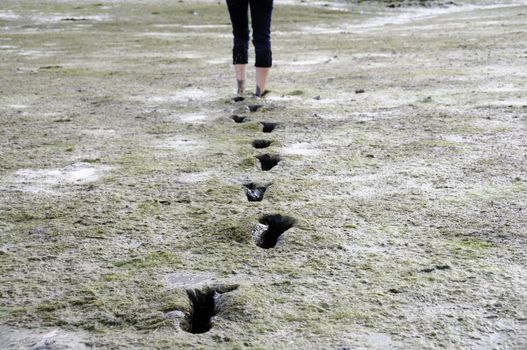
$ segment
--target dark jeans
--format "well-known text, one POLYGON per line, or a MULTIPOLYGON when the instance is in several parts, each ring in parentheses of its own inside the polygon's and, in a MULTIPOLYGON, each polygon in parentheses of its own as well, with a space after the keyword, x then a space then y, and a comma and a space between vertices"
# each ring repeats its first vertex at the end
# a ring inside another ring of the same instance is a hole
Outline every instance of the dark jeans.
POLYGON ((270 36, 271 28, 271 21, 273 6, 273 0, 227 0, 227 2, 233 29, 234 42, 233 51, 233 64, 248 64, 249 32, 248 8, 250 7, 253 36, 253 44, 255 48, 256 61, 255 62, 256 67, 272 67, 272 57, 270 36))

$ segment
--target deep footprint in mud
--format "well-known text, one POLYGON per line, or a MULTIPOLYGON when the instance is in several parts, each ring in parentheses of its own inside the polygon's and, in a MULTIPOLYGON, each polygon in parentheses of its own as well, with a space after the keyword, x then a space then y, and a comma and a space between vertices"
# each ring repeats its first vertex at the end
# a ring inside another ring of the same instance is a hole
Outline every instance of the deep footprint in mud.
POLYGON ((278 125, 278 123, 268 122, 261 122, 262 127, 262 131, 265 133, 270 133, 275 130, 278 125))
POLYGON ((256 245, 263 249, 267 249, 274 248, 278 242, 279 239, 282 234, 291 228, 296 224, 296 219, 288 216, 283 216, 279 214, 274 214, 272 215, 264 215, 259 219, 259 223, 266 226, 266 229, 259 233, 257 232, 257 228, 253 233, 255 237, 255 241, 256 245))
POLYGON ((213 327, 212 318, 221 311, 221 300, 222 294, 232 291, 238 288, 238 285, 234 285, 230 286, 226 286, 206 287, 202 289, 187 289, 186 291, 190 304, 190 310, 186 313, 184 322, 182 322, 181 326, 183 330, 190 333, 199 334, 208 332, 213 327))
POLYGON ((249 120, 248 119, 246 116, 244 116, 232 115, 230 118, 236 123, 243 123, 249 120))
POLYGON ((255 112, 259 110, 264 106, 262 105, 248 105, 247 108, 249 111, 254 113, 255 112))
POLYGON ((282 160, 280 156, 275 154, 264 154, 256 157, 260 162, 261 166, 261 170, 266 171, 268 171, 275 167, 278 163, 282 160))
POLYGON ((267 189, 271 184, 263 185, 258 185, 254 183, 245 183, 247 184, 243 184, 248 201, 251 202, 262 201, 264 196, 267 189))
POLYGON ((252 146, 257 149, 261 149, 269 147, 273 142, 274 141, 268 140, 258 139, 253 141, 252 142, 252 146))

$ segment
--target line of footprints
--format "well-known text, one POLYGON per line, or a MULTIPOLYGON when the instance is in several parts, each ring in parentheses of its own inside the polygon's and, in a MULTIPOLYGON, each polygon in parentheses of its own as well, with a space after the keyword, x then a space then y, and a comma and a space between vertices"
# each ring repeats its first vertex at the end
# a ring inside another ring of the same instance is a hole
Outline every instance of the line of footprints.
MULTIPOLYGON (((208 332, 212 327, 212 318, 221 311, 221 301, 222 295, 238 288, 238 285, 217 285, 213 287, 207 287, 200 289, 187 289, 186 291, 190 304, 190 309, 186 314, 181 326, 183 330, 195 334, 208 332)), ((268 214, 260 217, 258 222, 263 225, 257 225, 253 232, 255 243, 258 247, 265 249, 275 248, 281 235, 295 225, 296 221, 294 218, 277 214, 268 214)), ((263 200, 266 191, 271 184, 259 184, 251 182, 242 184, 249 202, 258 202, 263 200)), ((267 153, 256 156, 260 163, 261 170, 266 171, 270 170, 278 164, 282 159, 278 154, 270 154, 267 153)), ((254 139, 251 144, 254 149, 264 149, 272 145, 274 141, 263 139, 254 139)), ((262 133, 271 133, 278 127, 278 123, 270 122, 260 122, 262 133)), ((244 123, 250 120, 247 116, 233 115, 230 118, 236 123, 244 123)), ((261 109, 263 105, 246 105, 248 111, 254 113, 261 109)), ((244 97, 237 97, 232 100, 236 103, 244 101, 244 97)))

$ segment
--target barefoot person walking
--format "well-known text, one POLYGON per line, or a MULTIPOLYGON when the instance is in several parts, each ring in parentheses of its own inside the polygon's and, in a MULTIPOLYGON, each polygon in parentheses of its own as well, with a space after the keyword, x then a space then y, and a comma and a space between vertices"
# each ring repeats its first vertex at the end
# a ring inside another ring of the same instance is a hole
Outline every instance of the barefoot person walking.
POLYGON ((253 44, 255 48, 256 90, 254 95, 261 97, 264 93, 270 68, 272 65, 272 57, 270 36, 273 5, 273 0, 226 0, 233 28, 233 61, 237 83, 237 94, 243 94, 245 89, 248 59, 249 39, 249 25, 248 10, 250 6, 253 35, 253 44))

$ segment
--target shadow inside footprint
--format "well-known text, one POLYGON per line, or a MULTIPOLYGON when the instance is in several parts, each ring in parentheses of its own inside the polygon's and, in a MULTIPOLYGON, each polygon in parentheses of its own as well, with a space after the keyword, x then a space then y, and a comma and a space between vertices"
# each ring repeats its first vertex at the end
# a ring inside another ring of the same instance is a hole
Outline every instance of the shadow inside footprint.
POLYGON ((259 219, 260 223, 267 226, 267 229, 260 234, 256 239, 256 244, 260 247, 264 249, 274 248, 276 245, 280 236, 296 224, 296 219, 288 216, 283 216, 279 214, 275 214, 273 215, 265 215, 259 219))
POLYGON ((186 292, 189 299, 191 308, 186 317, 187 325, 185 330, 191 333, 204 333, 208 331, 212 328, 211 318, 216 314, 215 299, 216 290, 209 288, 203 290, 197 289, 187 289, 186 292))
POLYGON ((248 108, 250 112, 255 112, 262 108, 264 106, 262 105, 248 105, 247 108, 248 108))
POLYGON ((265 133, 269 133, 273 131, 278 125, 278 123, 268 122, 261 122, 262 126, 262 131, 265 133))
POLYGON ((240 102, 245 100, 245 98, 241 96, 236 96, 238 97, 235 97, 231 100, 234 102, 240 102))
POLYGON ((242 123, 248 120, 246 116, 231 115, 233 116, 229 117, 236 123, 242 123))
POLYGON ((243 184, 248 201, 252 202, 261 201, 262 201, 265 193, 267 189, 271 184, 270 184, 263 186, 258 186, 257 184, 253 183, 245 183, 247 184, 243 184))
POLYGON ((275 154, 264 154, 256 157, 260 162, 261 164, 261 168, 263 171, 267 171, 272 169, 274 167, 282 160, 280 156, 275 154))
POLYGON ((269 147, 273 142, 274 141, 258 139, 253 141, 252 142, 252 146, 257 149, 261 149, 269 147))
POLYGON ((221 285, 216 287, 207 287, 203 289, 187 289, 186 291, 190 304, 190 309, 187 313, 184 321, 181 326, 184 331, 196 334, 208 332, 212 327, 212 317, 216 315, 220 310, 218 303, 222 294, 229 292, 238 288, 238 285, 227 286, 221 285))

